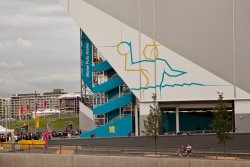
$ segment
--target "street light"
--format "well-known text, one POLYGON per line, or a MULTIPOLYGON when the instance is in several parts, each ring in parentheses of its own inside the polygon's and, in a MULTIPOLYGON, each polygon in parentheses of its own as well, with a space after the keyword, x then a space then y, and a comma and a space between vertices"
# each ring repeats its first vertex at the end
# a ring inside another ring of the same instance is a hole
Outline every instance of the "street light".
POLYGON ((5 131, 6 129, 5 136, 5 140, 7 143, 7 136, 8 130, 7 132, 8 126, 8 121, 7 123, 8 119, 8 105, 5 104, 5 131))
POLYGON ((7 120, 8 112, 7 114, 8 110, 7 112, 8 107, 9 106, 5 105, 5 124, 6 134, 7 136, 7 120))

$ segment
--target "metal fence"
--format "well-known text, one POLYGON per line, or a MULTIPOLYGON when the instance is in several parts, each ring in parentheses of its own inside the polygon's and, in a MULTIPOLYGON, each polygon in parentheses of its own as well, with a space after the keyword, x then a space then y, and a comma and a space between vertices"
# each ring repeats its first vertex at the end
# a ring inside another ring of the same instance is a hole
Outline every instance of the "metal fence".
POLYGON ((250 150, 227 150, 224 154, 224 150, 218 149, 192 149, 192 152, 189 154, 185 152, 182 154, 180 154, 180 148, 151 147, 140 147, 108 146, 74 145, 76 146, 68 145, 56 145, 36 144, 30 144, 8 143, 0 143, 0 152, 3 153, 13 152, 18 153, 31 153, 48 154, 71 155, 85 155, 108 156, 119 156, 152 157, 159 157, 163 158, 172 157, 191 158, 195 158, 218 159, 237 160, 250 159, 250 150))

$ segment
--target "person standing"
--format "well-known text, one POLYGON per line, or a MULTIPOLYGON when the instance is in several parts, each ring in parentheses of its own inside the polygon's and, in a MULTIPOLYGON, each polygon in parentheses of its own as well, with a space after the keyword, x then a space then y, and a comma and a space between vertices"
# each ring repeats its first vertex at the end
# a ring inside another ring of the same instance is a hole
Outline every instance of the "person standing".
POLYGON ((188 158, 192 150, 192 147, 189 143, 186 148, 187 152, 187 153, 188 158))

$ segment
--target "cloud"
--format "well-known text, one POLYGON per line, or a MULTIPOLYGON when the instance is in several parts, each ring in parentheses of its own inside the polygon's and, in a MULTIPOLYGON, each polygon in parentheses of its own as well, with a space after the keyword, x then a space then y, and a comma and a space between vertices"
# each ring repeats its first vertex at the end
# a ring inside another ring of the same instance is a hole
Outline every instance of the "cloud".
POLYGON ((10 48, 9 47, 11 46, 10 42, 6 41, 4 42, 0 42, 0 49, 10 48))
POLYGON ((80 44, 79 39, 79 27, 62 7, 57 0, 0 0, 0 96, 7 97, 14 93, 28 93, 36 90, 42 92, 46 92, 51 90, 54 88, 61 88, 68 92, 75 92, 80 90, 80 71, 79 58, 80 52, 79 48, 80 44))
POLYGON ((70 83, 79 82, 79 75, 77 74, 68 74, 62 73, 60 74, 52 74, 46 75, 35 77, 34 77, 28 81, 31 84, 40 85, 44 85, 59 84, 64 83, 65 85, 70 83))
POLYGON ((9 85, 13 85, 17 83, 13 78, 7 78, 9 79, 5 79, 4 82, 5 84, 9 85))
POLYGON ((0 49, 2 50, 19 47, 20 48, 29 48, 34 46, 34 44, 28 40, 23 39, 22 37, 18 37, 17 39, 11 39, 1 42, 0 40, 0 49))
POLYGON ((8 63, 4 61, 0 61, 0 70, 1 68, 4 69, 12 69, 21 68, 25 66, 22 62, 20 62, 8 63))
POLYGON ((18 47, 25 48, 34 46, 33 45, 30 41, 22 39, 23 38, 19 37, 16 42, 17 42, 18 47))

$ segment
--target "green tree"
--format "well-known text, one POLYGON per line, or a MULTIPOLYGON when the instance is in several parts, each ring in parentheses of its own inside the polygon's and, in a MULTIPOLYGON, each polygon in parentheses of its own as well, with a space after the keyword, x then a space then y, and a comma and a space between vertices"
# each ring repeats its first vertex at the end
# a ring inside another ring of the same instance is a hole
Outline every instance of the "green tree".
POLYGON ((223 99, 223 93, 218 92, 218 98, 216 106, 214 110, 214 118, 212 122, 212 127, 217 136, 218 141, 219 143, 223 143, 224 149, 224 153, 225 155, 226 142, 231 139, 230 134, 230 133, 232 130, 232 113, 228 112, 227 109, 225 101, 223 99))
POLYGON ((154 104, 152 107, 150 104, 150 112, 146 120, 144 120, 144 123, 145 131, 143 132, 146 136, 150 136, 154 137, 155 152, 156 154, 156 144, 157 136, 163 134, 164 129, 163 126, 163 119, 162 112, 161 112, 159 107, 156 101, 156 96, 154 93, 152 97, 153 98, 154 104))

